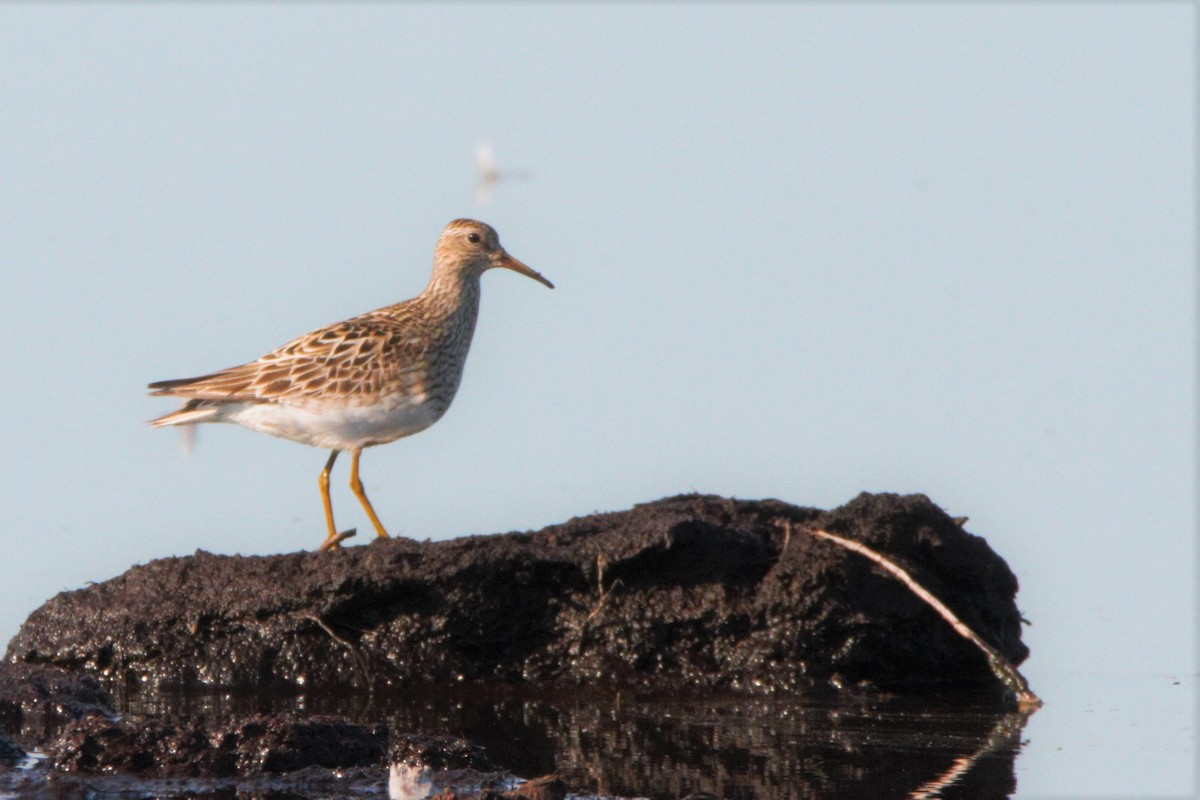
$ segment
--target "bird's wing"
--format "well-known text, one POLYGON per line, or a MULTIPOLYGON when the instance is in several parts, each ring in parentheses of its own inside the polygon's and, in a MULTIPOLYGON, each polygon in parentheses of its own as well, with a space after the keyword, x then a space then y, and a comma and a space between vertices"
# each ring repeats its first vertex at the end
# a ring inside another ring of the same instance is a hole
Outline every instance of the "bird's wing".
POLYGON ((416 335, 385 315, 374 312, 303 335, 250 363, 192 378, 162 381, 150 384, 151 394, 217 401, 300 402, 307 400, 328 400, 353 395, 367 402, 382 393, 389 378, 405 370, 405 365, 419 362, 424 336, 416 335))

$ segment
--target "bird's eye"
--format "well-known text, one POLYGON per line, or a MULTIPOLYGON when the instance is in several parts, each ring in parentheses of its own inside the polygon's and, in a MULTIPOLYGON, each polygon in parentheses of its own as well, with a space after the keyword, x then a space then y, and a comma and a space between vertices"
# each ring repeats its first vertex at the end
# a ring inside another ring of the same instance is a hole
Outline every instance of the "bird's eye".
POLYGON ((468 241, 474 244, 478 244, 480 241, 480 237, 478 233, 473 232, 469 233, 467 237, 468 241))

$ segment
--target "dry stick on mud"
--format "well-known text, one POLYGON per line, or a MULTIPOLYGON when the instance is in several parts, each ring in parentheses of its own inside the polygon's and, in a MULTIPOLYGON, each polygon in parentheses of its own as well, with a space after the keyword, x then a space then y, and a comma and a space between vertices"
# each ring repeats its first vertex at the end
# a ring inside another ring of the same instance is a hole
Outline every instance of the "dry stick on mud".
POLYGON ((606 590, 604 586, 604 574, 607 567, 607 559, 601 554, 597 554, 596 559, 597 588, 599 596, 596 605, 584 620, 584 625, 591 621, 602 609, 610 594, 613 591, 622 583, 619 577, 611 583, 606 590))
MULTIPOLYGON (((348 650, 359 666, 369 687, 372 685, 370 669, 366 660, 355 644, 339 635, 319 616, 309 611, 300 615, 302 619, 307 619, 314 622, 329 636, 348 650)), ((353 535, 352 529, 349 535, 353 535)))
MULTIPOLYGON (((892 574, 941 615, 959 634, 973 643, 984 653, 990 668, 1000 681, 1016 694, 1019 708, 1023 710, 1032 710, 1043 706, 1040 698, 1031 691, 1026 680, 1012 664, 998 651, 982 639, 935 596, 923 587, 902 568, 875 550, 859 542, 836 535, 822 529, 805 529, 815 537, 828 540, 868 558, 892 574)), ((791 523, 787 523, 786 527, 790 531, 791 523)))
POLYGON ((599 553, 596 557, 596 576, 598 599, 595 605, 579 626, 579 637, 573 647, 575 656, 580 655, 588 626, 593 619, 600 613, 609 597, 621 584, 621 578, 615 579, 606 589, 603 584, 607 561, 603 555, 599 553))

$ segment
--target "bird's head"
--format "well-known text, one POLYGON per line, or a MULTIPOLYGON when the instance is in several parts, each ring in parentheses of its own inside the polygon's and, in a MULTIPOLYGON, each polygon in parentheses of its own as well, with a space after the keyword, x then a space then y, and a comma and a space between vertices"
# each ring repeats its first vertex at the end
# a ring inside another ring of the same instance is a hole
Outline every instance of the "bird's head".
POLYGON ((455 219, 444 228, 435 251, 435 263, 440 269, 452 265, 459 270, 468 270, 478 275, 490 268, 505 268, 519 273, 535 280, 553 289, 553 284, 539 273, 508 254, 500 244, 497 232, 488 224, 468 219, 455 219))

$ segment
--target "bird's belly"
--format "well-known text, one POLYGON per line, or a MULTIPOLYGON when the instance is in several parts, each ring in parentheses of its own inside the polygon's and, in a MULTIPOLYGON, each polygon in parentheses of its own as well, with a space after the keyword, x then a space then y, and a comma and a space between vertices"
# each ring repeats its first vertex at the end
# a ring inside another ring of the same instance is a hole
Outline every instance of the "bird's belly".
POLYGON ((228 408, 222 416, 224 421, 233 422, 247 428, 325 449, 343 449, 381 444, 419 432, 436 422, 445 411, 445 405, 419 398, 393 396, 371 405, 349 406, 300 406, 277 403, 244 403, 238 409, 228 408))

